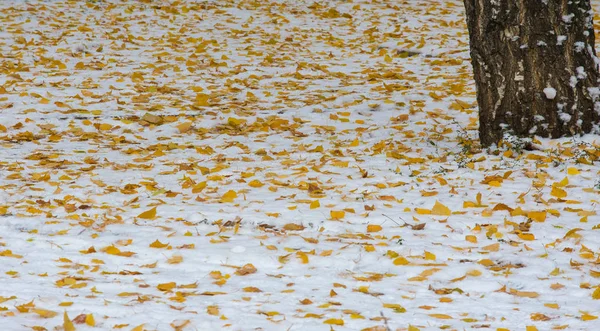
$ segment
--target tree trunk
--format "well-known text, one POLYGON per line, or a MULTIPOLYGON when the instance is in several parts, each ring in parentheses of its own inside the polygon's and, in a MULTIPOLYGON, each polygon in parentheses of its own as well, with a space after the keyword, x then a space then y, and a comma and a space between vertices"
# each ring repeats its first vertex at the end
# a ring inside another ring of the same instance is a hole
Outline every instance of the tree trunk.
POLYGON ((480 121, 480 139, 483 146, 498 143, 507 132, 522 137, 541 136, 555 138, 590 132, 600 120, 600 98, 598 61, 594 46, 593 16, 589 0, 464 0, 470 39, 470 51, 476 84, 480 121))

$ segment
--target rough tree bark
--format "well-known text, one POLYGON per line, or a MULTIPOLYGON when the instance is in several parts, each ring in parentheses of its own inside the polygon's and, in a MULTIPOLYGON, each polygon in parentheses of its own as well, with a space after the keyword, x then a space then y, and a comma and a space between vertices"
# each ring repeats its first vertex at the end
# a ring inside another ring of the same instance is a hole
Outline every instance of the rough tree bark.
POLYGON ((593 16, 589 0, 464 0, 470 39, 470 51, 476 84, 480 118, 480 139, 483 146, 499 143, 506 131, 521 137, 539 136, 555 138, 590 132, 599 121, 600 117, 599 63, 594 46, 593 16))

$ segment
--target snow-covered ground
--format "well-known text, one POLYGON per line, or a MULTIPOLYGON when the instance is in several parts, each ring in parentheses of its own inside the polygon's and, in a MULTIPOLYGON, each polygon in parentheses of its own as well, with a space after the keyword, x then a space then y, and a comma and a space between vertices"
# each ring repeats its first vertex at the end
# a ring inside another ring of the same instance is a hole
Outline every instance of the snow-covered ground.
POLYGON ((481 152, 477 142, 477 117, 462 2, 457 0, 357 1, 0 1, 0 330, 451 330, 599 330, 600 305, 599 144, 600 136, 536 142, 542 150, 519 153, 519 142, 492 153, 481 152))

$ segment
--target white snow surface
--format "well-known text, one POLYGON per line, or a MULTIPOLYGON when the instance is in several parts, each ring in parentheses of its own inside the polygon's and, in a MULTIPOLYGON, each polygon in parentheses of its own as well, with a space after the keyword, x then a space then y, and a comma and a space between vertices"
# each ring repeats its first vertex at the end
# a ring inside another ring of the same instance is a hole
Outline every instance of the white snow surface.
POLYGON ((558 140, 535 139, 537 151, 481 151, 477 142, 477 112, 462 0, 356 1, 31 1, 5 0, 0 2, 0 142, 0 329, 4 331, 33 330, 75 330, 510 330, 597 330, 600 326, 600 258, 598 165, 590 160, 598 153, 598 135, 558 140))
POLYGON ((546 97, 546 98, 551 100, 555 98, 557 93, 556 89, 555 89, 551 87, 546 87, 548 88, 544 88, 543 91, 546 97))

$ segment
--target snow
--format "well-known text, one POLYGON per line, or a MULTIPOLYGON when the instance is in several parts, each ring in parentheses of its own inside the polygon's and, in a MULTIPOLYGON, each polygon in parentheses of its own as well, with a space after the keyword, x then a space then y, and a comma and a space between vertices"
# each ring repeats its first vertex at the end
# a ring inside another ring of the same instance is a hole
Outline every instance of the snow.
MULTIPOLYGON (((161 2, 5 0, 1 2, 0 67, 0 278, 0 325, 2 330, 65 330, 65 312, 78 330, 400 330, 477 329, 597 330, 600 301, 594 298, 598 285, 599 260, 597 162, 598 136, 528 141, 507 135, 507 146, 482 151, 477 142, 477 109, 462 1, 353 2, 243 1, 161 2), (525 143, 534 143, 542 150, 524 151, 525 143)), ((537 131, 547 125, 538 117, 537 131)), ((557 95, 549 86, 544 95, 557 95)))
POLYGON ((544 93, 547 99, 552 100, 556 97, 557 92, 556 89, 555 89, 551 87, 547 87, 543 89, 543 93, 544 93))
POLYGON ((563 45, 564 41, 568 40, 566 35, 558 35, 557 38, 557 45, 563 45))

